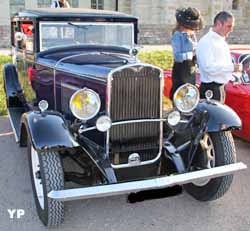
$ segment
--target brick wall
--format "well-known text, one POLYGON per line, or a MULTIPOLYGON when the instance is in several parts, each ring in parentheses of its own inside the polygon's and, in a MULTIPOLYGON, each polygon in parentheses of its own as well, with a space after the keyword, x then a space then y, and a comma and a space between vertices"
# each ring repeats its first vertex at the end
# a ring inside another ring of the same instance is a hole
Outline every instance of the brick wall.
POLYGON ((0 47, 5 48, 9 47, 10 45, 10 27, 5 25, 0 25, 0 47))
MULTIPOLYGON (((250 44, 250 38, 249 34, 250 28, 250 0, 239 0, 239 7, 235 10, 232 9, 232 0, 170 0, 156 0, 152 1, 146 0, 119 0, 119 11, 139 17, 139 28, 140 32, 139 37, 139 42, 142 44, 163 44, 170 43, 172 31, 175 25, 175 12, 177 7, 187 7, 189 6, 198 8, 201 12, 205 21, 205 28, 199 32, 197 37, 199 38, 208 31, 209 27, 211 27, 213 21, 213 17, 221 10, 231 10, 236 19, 236 23, 234 31, 228 39, 229 43, 250 44)), ((31 2, 39 7, 49 7, 52 0, 0 0, 0 7, 2 2, 9 2, 9 13, 10 15, 25 8, 26 4, 30 5, 26 2, 31 2)), ((4 23, 0 24, 0 34, 1 38, 0 43, 0 47, 5 47, 9 45, 9 24, 8 20, 9 16, 5 15, 3 9, 0 8, 0 16, 2 9, 2 13, 6 19, 4 23)), ((72 7, 90 7, 90 0, 69 0, 72 7)), ((104 0, 104 5, 105 9, 111 10, 115 8, 115 0, 104 0)))
POLYGON ((10 0, 10 4, 9 2, 10 8, 10 15, 16 14, 15 13, 20 11, 24 9, 25 9, 25 0, 10 0))
MULTIPOLYGON (((139 19, 139 24, 140 32, 139 41, 144 44, 163 44, 170 43, 171 39, 172 30, 175 26, 175 12, 177 7, 195 7, 200 10, 204 19, 204 28, 197 35, 198 39, 207 32, 212 25, 214 16, 220 11, 223 10, 231 11, 235 17, 236 21, 234 30, 227 39, 229 43, 240 44, 250 44, 250 38, 249 34, 250 28, 250 0, 239 0, 239 5, 237 9, 232 9, 232 0, 175 0, 171 1, 165 0, 156 0, 152 1, 142 0, 133 0, 130 14, 137 16, 139 19)), ((122 2, 127 0, 119 0, 122 2)))

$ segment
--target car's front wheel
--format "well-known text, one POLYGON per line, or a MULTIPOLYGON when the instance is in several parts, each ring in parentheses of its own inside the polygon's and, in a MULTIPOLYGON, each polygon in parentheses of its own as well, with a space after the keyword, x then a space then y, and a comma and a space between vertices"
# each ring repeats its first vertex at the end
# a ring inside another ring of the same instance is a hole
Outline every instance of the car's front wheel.
POLYGON ((50 191, 55 190, 60 190, 64 189, 64 175, 59 153, 54 151, 46 151, 39 153, 37 152, 29 140, 28 144, 28 148, 30 171, 33 192, 35 200, 38 215, 40 219, 44 225, 49 227, 58 225, 62 223, 64 218, 64 203, 59 201, 51 200, 47 195, 50 191))
MULTIPOLYGON (((200 143, 200 146, 196 154, 197 162, 202 164, 204 168, 212 168, 217 166, 221 166, 229 164, 235 163, 236 159, 236 154, 234 142, 230 131, 226 132, 221 132, 209 133, 205 134, 203 138, 200 143)), ((218 177, 213 179, 207 180, 198 180, 192 183, 184 185, 184 189, 192 196, 196 199, 202 201, 209 201, 217 199, 223 196, 229 189, 233 179, 233 175, 228 175, 226 176, 218 177)), ((193 166, 194 169, 198 166, 193 166)))

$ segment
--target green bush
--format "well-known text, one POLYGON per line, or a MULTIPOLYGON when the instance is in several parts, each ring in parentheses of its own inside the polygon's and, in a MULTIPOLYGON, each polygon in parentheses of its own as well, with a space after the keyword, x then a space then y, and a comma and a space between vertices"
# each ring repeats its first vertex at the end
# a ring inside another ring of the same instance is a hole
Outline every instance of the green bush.
POLYGON ((6 63, 10 63, 11 61, 11 57, 7 56, 0 56, 0 115, 5 115, 7 114, 6 107, 6 103, 4 90, 3 85, 3 72, 2 74, 3 65, 6 63))
POLYGON ((163 70, 172 69, 173 61, 173 59, 172 52, 168 50, 164 50, 162 51, 158 50, 154 50, 152 51, 141 51, 138 56, 141 61, 157 66, 163 69, 163 70))

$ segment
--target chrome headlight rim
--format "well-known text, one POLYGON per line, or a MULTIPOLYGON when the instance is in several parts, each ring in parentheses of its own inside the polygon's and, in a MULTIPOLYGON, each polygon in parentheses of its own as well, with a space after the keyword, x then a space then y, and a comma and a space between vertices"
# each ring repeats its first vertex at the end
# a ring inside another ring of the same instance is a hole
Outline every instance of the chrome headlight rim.
POLYGON ((200 96, 198 88, 196 86, 189 83, 187 83, 182 85, 175 91, 174 95, 173 100, 175 106, 180 112, 184 114, 188 114, 192 112, 197 106, 199 102, 200 98, 200 96), (188 109, 185 110, 178 105, 178 103, 176 103, 176 98, 180 90, 181 90, 186 87, 188 87, 188 86, 192 87, 195 90, 196 94, 196 101, 193 105, 193 106, 188 109))
POLYGON ((70 100, 69 105, 71 113, 78 119, 84 121, 85 121, 89 120, 93 118, 97 115, 100 110, 101 106, 101 101, 98 93, 91 89, 85 87, 85 88, 77 90, 71 97, 70 100), (75 96, 81 92, 85 92, 84 91, 90 92, 92 94, 96 97, 97 103, 97 108, 95 112, 91 115, 83 118, 83 117, 78 116, 72 108, 72 102, 75 96))

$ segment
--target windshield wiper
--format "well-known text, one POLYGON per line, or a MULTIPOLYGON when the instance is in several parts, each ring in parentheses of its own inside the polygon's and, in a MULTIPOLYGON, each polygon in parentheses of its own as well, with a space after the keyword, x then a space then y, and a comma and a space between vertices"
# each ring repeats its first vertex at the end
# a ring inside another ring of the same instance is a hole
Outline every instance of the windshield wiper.
POLYGON ((74 27, 88 30, 91 25, 85 26, 87 25, 80 25, 74 24, 70 22, 67 23, 67 24, 74 27))

